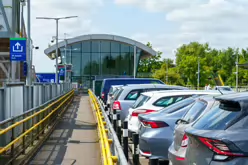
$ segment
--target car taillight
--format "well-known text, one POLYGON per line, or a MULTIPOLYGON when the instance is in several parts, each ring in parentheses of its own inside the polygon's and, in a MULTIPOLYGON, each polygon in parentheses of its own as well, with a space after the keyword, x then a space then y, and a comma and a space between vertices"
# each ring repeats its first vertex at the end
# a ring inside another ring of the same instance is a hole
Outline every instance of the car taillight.
POLYGON ((157 112, 154 110, 134 110, 131 115, 133 116, 131 117, 138 117, 139 114, 148 114, 153 112, 157 112))
POLYGON ((199 137, 199 140, 211 150, 217 154, 218 155, 215 155, 214 159, 219 160, 224 160, 228 158, 228 156, 237 157, 241 157, 245 156, 236 146, 232 145, 231 144, 233 150, 231 150, 229 146, 225 143, 219 140, 216 140, 207 138, 199 137))
POLYGON ((121 106, 119 101, 115 101, 113 104, 113 109, 117 110, 121 110, 121 106))
POLYGON ((182 147, 187 147, 188 143, 188 138, 186 134, 185 133, 182 139, 181 146, 182 147))
POLYGON ((142 123, 145 127, 156 128, 168 127, 168 124, 164 122, 160 121, 147 121, 143 120, 141 121, 142 123))
POLYGON ((103 91, 101 95, 102 99, 104 99, 105 95, 103 91))

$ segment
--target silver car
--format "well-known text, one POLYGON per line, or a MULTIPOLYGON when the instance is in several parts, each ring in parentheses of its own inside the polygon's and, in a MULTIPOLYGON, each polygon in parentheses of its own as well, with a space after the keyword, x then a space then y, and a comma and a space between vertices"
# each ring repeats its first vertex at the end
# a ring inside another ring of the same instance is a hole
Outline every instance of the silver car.
POLYGON ((110 113, 112 114, 112 110, 114 109, 117 110, 117 113, 120 113, 121 121, 124 121, 126 117, 128 114, 128 110, 134 103, 140 95, 141 93, 146 92, 152 91, 167 90, 186 90, 189 88, 178 86, 167 85, 159 84, 134 84, 132 85, 128 85, 120 87, 119 92, 118 90, 117 94, 113 100, 112 98, 110 105, 111 109, 110 113))
POLYGON ((140 138, 139 137, 139 142, 140 154, 145 157, 155 157, 161 159, 167 159, 165 154, 163 154, 167 152, 168 146, 171 144, 167 144, 165 140, 166 134, 172 134, 175 124, 176 120, 182 117, 184 114, 192 105, 199 96, 195 96, 188 98, 181 101, 163 109, 155 113, 154 113, 147 115, 140 115, 138 116, 140 123, 139 131, 138 131, 140 138), (157 127, 155 128, 156 124, 157 122, 157 127), (156 135, 155 137, 151 135, 156 135))
POLYGON ((114 85, 112 86, 111 87, 108 94, 107 99, 107 104, 109 107, 111 100, 111 98, 112 100, 115 93, 118 89, 119 88, 124 85, 114 85))
POLYGON ((203 96, 199 98, 198 98, 196 102, 194 104, 185 114, 182 118, 177 121, 174 133, 174 140, 169 148, 168 152, 168 156, 171 164, 174 165, 189 165, 186 161, 185 156, 187 148, 188 138, 184 132, 187 127, 188 127, 195 121, 200 117, 210 110, 213 106, 215 106, 219 104, 219 102, 214 99, 213 96, 203 96))
POLYGON ((248 138, 247 134, 248 126, 248 92, 242 92, 240 93, 220 96, 215 98, 220 104, 214 107, 208 112, 203 116, 196 121, 193 125, 185 130, 186 134, 189 139, 188 142, 188 147, 186 152, 187 164, 190 165, 248 165, 248 138))

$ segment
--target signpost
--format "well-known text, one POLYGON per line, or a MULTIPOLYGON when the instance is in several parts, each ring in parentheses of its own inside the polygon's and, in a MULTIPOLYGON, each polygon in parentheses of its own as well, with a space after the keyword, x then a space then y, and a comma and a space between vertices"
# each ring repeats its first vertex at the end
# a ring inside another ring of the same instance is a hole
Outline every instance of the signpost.
POLYGON ((10 38, 10 61, 26 61, 26 38, 10 38))

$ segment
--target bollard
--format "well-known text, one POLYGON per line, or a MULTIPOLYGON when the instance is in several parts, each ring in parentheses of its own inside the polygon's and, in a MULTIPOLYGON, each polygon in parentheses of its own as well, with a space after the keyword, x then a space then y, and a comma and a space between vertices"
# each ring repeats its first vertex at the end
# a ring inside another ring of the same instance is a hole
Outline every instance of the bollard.
POLYGON ((104 109, 107 115, 108 118, 109 116, 109 112, 107 107, 105 105, 104 109))
POLYGON ((129 122, 125 121, 123 123, 123 149, 125 156, 128 162, 129 159, 128 156, 128 123, 129 122))
POLYGON ((116 133, 117 121, 117 116, 115 108, 113 111, 113 117, 112 115, 113 119, 113 127, 116 133))
POLYGON ((159 160, 155 158, 151 158, 150 160, 149 158, 149 165, 159 165, 159 160))
POLYGON ((120 143, 121 145, 121 125, 120 114, 117 114, 117 135, 120 143))
POLYGON ((139 134, 135 133, 134 132, 132 136, 133 142, 133 146, 132 150, 133 154, 133 165, 139 165, 139 134))

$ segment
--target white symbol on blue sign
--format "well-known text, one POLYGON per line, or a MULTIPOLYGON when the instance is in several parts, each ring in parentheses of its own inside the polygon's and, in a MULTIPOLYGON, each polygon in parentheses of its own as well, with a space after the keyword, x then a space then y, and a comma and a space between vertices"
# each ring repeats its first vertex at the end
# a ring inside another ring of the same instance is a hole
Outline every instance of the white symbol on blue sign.
POLYGON ((13 61, 26 61, 26 39, 24 38, 11 38, 10 41, 10 60, 13 61))
POLYGON ((18 42, 11 48, 13 48, 13 52, 19 52, 19 53, 23 52, 23 46, 18 42))

